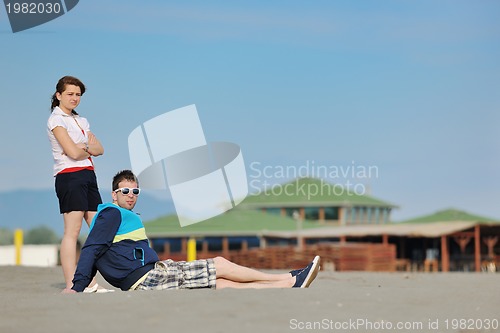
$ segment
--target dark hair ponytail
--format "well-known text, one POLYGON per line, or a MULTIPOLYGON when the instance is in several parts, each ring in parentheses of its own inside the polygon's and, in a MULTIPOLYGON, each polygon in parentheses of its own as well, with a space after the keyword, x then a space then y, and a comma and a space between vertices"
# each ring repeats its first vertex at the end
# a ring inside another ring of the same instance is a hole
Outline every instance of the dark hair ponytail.
POLYGON ((56 96, 56 94, 55 92, 52 96, 51 101, 51 111, 57 106, 59 106, 59 101, 56 96))
MULTIPOLYGON (((57 98, 56 94, 58 93, 62 94, 65 90, 66 89, 66 85, 74 85, 80 87, 82 97, 85 92, 86 89, 84 84, 77 78, 72 76, 63 76, 58 82, 56 86, 56 92, 52 95, 51 102, 51 113, 55 107, 59 106, 60 102, 57 98)), ((76 115, 79 114, 74 110, 72 110, 72 113, 76 115)))

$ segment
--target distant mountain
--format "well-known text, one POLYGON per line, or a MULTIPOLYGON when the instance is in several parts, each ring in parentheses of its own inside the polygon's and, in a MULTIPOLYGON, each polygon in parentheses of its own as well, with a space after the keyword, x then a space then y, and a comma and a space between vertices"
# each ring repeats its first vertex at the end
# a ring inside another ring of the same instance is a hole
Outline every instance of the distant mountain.
MULTIPOLYGON (((30 229, 34 227, 44 225, 49 227, 59 235, 63 234, 64 227, 63 218, 59 213, 58 200, 54 191, 49 189, 43 190, 18 190, 0 193, 0 228, 3 227, 13 230, 19 228, 26 230, 30 229)), ((167 199, 161 200, 142 191, 140 198, 134 210, 139 213, 144 222, 166 215, 175 214, 175 209, 172 201, 167 199)), ((110 201, 110 194, 101 192, 101 196, 104 202, 110 201)), ((89 228, 84 225, 82 228, 82 233, 87 233, 89 228)))

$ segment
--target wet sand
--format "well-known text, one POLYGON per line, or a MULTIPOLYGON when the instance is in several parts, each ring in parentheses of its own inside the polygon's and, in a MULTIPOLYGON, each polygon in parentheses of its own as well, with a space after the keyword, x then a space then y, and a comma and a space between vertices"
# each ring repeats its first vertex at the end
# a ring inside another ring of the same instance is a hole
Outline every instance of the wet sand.
MULTIPOLYGON (((122 292, 118 290, 113 293, 64 295, 59 292, 63 288, 61 267, 47 268, 1 266, 0 271, 0 333, 21 332, 147 332, 280 332, 315 331, 350 332, 500 332, 500 273, 413 273, 321 272, 309 289, 225 290, 201 290, 122 292)), ((98 275, 98 282, 104 286, 110 286, 98 275)))

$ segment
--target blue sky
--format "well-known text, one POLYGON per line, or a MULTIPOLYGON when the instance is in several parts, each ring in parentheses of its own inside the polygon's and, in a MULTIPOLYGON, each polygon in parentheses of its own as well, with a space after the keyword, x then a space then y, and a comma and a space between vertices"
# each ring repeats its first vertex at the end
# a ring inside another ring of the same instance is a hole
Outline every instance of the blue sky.
MULTIPOLYGON (((250 165, 274 168, 313 165, 331 168, 376 166, 378 175, 350 180, 356 184, 362 184, 370 194, 400 206, 393 214, 395 221, 452 207, 500 219, 500 92, 500 3, 496 1, 240 1, 107 1, 85 0, 64 16, 24 32, 12 33, 4 7, 0 8, 0 111, 2 190, 53 188, 52 161, 45 127, 49 112, 50 97, 59 78, 67 74, 79 77, 88 88, 77 111, 90 120, 92 129, 105 146, 105 155, 95 160, 100 187, 106 190, 115 171, 130 167, 127 142, 129 133, 145 121, 170 110, 196 103, 207 141, 229 141, 241 145, 250 182, 258 174, 250 165)), ((278 175, 268 182, 283 183, 287 177, 278 175)), ((344 178, 330 180, 344 185, 344 178)))

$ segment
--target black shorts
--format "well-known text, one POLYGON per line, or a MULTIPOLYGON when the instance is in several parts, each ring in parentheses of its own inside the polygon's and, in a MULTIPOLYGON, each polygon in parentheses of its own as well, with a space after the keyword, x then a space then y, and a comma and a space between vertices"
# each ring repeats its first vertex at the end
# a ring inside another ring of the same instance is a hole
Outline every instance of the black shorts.
POLYGON ((95 173, 91 170, 83 170, 75 172, 65 173, 56 175, 55 184, 56 193, 59 200, 60 214, 75 211, 97 211, 97 206, 102 203, 102 200, 99 192, 95 173))

